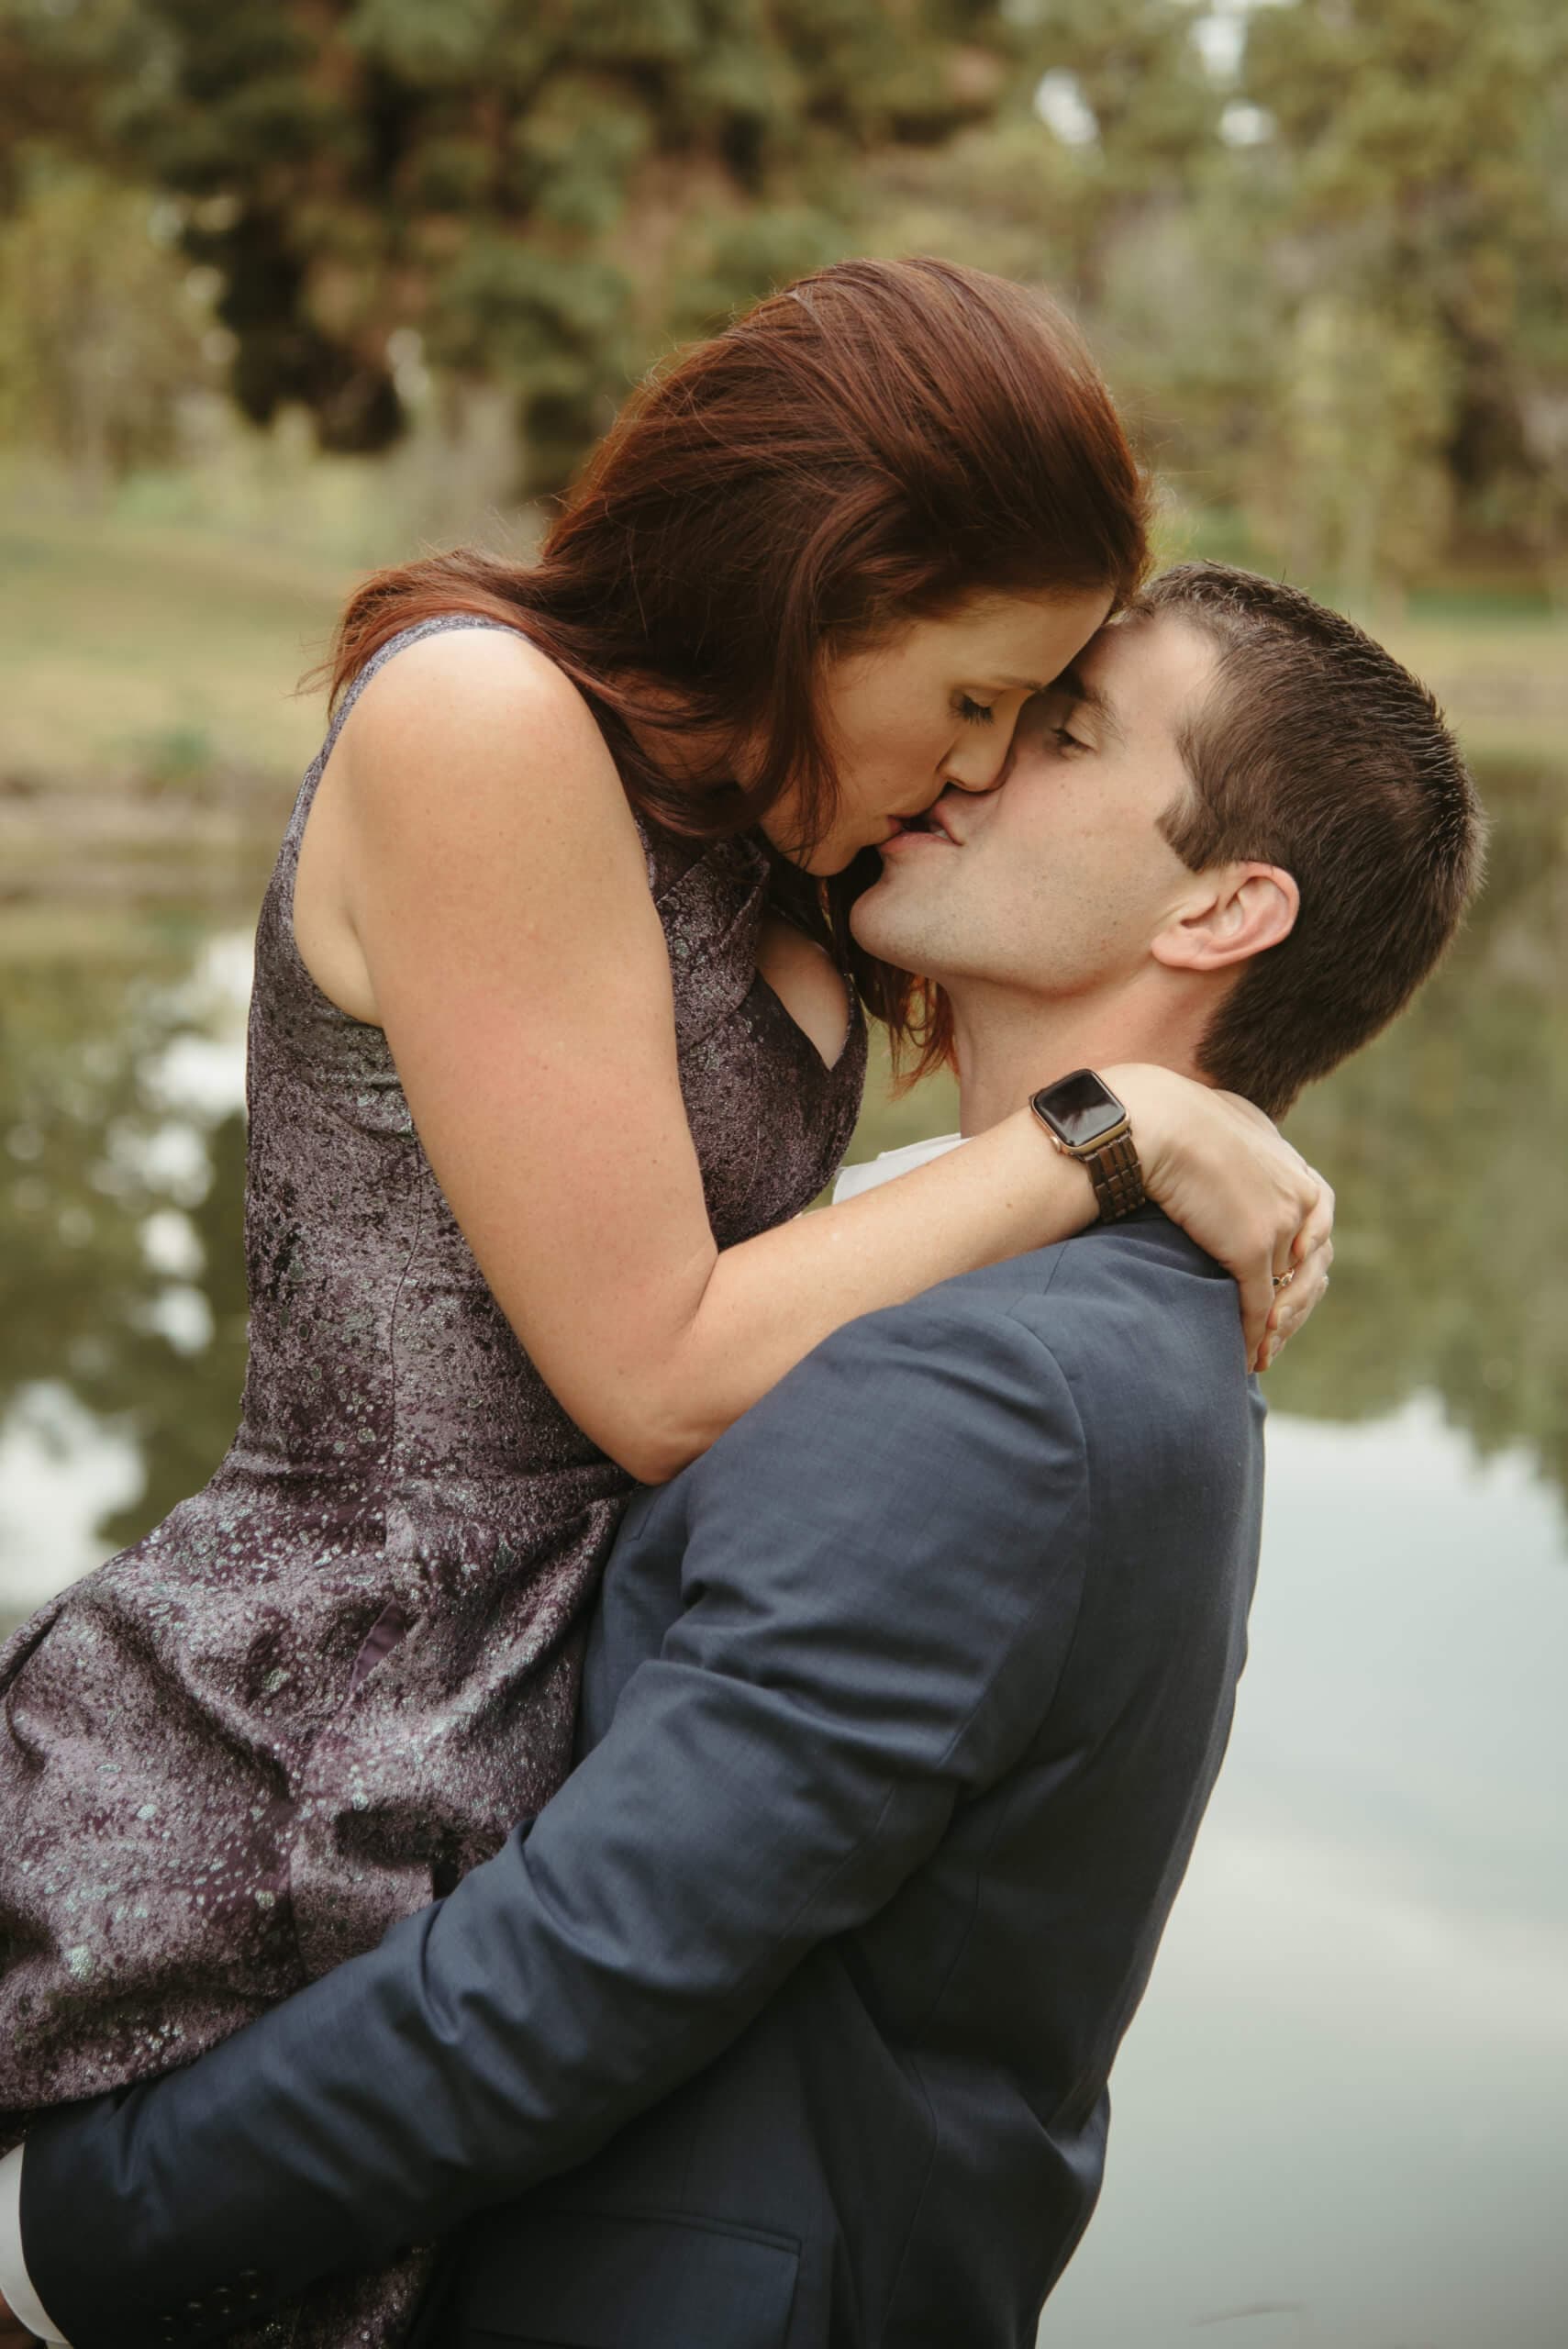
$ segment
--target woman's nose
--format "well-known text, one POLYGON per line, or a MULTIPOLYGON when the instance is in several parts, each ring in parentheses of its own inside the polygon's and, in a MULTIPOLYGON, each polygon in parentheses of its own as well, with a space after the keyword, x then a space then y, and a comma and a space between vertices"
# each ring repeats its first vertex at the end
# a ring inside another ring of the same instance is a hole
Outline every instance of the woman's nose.
POLYGON ((985 793, 995 787, 1004 775, 1011 752, 1011 732, 998 729, 996 734, 982 741, 965 741, 955 745, 943 770, 948 782, 966 792, 985 793))

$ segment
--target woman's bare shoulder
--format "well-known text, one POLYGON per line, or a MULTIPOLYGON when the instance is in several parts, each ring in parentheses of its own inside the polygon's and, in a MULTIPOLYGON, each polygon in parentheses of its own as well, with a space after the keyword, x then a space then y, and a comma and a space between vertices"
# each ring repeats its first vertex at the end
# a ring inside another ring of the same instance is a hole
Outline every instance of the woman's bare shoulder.
POLYGON ((580 778, 586 773, 614 782, 614 763, 584 695, 551 659, 519 630, 510 628, 473 627, 438 630, 399 650, 365 685, 345 721, 338 748, 346 753, 341 764, 366 775, 417 771, 430 758, 482 761, 492 771, 548 773, 565 758, 580 778))
POLYGON ((526 906, 535 941, 598 918, 625 925, 649 893, 645 854, 616 764, 583 695, 544 654, 516 631, 476 628, 439 631, 404 647, 366 682, 334 745, 306 821, 294 896, 298 952, 325 995, 356 1018, 387 1027, 396 967, 415 952, 425 912, 450 940, 506 928, 519 954, 524 947, 515 915, 526 906))

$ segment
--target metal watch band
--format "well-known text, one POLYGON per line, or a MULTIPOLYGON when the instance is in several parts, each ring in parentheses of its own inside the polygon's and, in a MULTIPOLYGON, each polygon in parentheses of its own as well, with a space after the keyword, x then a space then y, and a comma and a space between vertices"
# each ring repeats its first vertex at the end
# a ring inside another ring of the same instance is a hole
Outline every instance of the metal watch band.
POLYGON ((1101 1221, 1114 1221, 1132 1213, 1145 1203, 1146 1196, 1141 1167, 1130 1131, 1125 1130, 1095 1151, 1084 1152, 1082 1162, 1089 1172, 1099 1205, 1101 1221))

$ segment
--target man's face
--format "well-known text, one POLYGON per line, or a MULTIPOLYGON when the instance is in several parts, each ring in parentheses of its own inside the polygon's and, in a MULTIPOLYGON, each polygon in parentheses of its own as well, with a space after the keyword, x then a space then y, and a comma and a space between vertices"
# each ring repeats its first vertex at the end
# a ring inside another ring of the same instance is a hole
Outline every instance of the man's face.
POLYGON ((1148 966, 1150 943, 1192 898, 1195 878, 1157 829, 1160 817, 1189 786, 1177 745, 1178 728, 1213 680, 1217 656, 1207 639, 1182 620, 1165 615, 1113 621, 1095 636, 1057 685, 1025 707, 1004 782, 983 797, 950 789, 918 827, 906 829, 884 846, 882 877, 854 906, 851 928, 862 945, 891 963, 942 982, 987 981, 1053 999, 1114 991, 1148 966))

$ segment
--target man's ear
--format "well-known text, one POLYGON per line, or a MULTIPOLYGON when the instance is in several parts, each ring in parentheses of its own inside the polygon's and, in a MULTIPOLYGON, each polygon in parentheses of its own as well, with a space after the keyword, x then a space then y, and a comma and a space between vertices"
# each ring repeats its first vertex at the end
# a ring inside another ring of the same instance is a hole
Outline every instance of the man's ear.
POLYGON ((1224 970, 1271 948, 1289 935, 1299 915, 1300 893, 1294 877, 1284 869, 1262 863, 1236 863, 1194 877, 1198 887, 1150 944, 1152 956, 1170 968, 1204 972, 1224 970))

